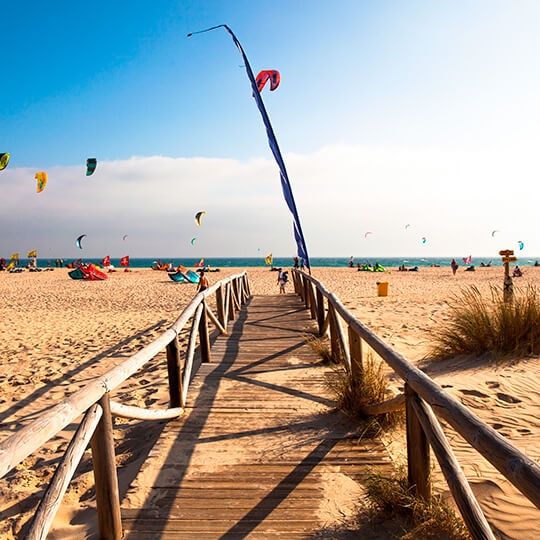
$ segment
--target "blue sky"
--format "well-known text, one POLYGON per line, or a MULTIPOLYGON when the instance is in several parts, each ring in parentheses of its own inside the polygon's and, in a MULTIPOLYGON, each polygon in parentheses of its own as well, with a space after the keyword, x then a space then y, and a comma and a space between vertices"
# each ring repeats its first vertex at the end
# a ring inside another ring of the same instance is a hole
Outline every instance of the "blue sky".
MULTIPOLYGON (((238 242, 229 244, 227 255, 246 255, 246 223, 237 217, 253 215, 254 244, 258 242, 283 255, 294 251, 287 212, 281 210, 278 170, 273 169, 265 135, 238 52, 223 30, 186 39, 186 34, 220 23, 229 24, 243 44, 254 70, 279 69, 282 81, 277 91, 263 95, 287 163, 300 211, 305 217, 308 246, 314 255, 348 255, 362 250, 375 255, 450 254, 472 236, 476 240, 465 249, 488 255, 491 248, 482 242, 486 230, 507 229, 509 243, 526 234, 535 247, 535 220, 518 225, 493 217, 504 212, 505 181, 516 181, 529 196, 525 202, 517 194, 513 206, 532 204, 538 195, 535 153, 540 142, 539 3, 532 1, 392 1, 110 2, 10 3, 2 7, 4 24, 0 37, 4 74, 0 90, 0 151, 11 152, 9 170, 0 172, 5 205, 15 206, 15 215, 3 208, 0 252, 22 249, 28 241, 67 250, 67 239, 94 226, 94 236, 104 243, 113 220, 90 220, 101 212, 117 217, 125 211, 116 199, 106 197, 121 186, 120 162, 129 169, 131 157, 208 158, 195 175, 182 160, 168 183, 160 183, 165 195, 192 201, 193 209, 179 205, 186 225, 200 205, 209 204, 215 215, 223 210, 214 194, 224 190, 239 202, 223 218, 238 242), (97 156, 101 163, 117 163, 109 178, 107 166, 99 166, 101 199, 69 185, 88 156, 97 156), (239 180, 225 172, 226 188, 209 176, 214 158, 233 168, 264 160, 265 179, 239 180), (419 234, 438 238, 435 246, 407 245, 387 224, 398 214, 409 222, 411 213, 418 217, 419 234), (32 175, 38 170, 49 170, 51 192, 36 202, 32 175), (330 213, 312 192, 331 182, 336 202, 330 213), (377 227, 381 241, 375 246, 359 244, 356 238, 377 227), (29 212, 50 231, 42 238, 27 228, 29 212), (79 208, 79 222, 64 223, 56 213, 70 215, 73 207, 79 208), (21 179, 29 177, 29 202, 19 192, 21 179), (372 167, 370 150, 385 157, 376 169, 372 167), (440 225, 440 219, 459 221, 458 230, 440 225), (334 218, 321 229, 319 216, 326 212, 334 218), (401 195, 389 207, 388 189, 401 195), (89 199, 86 208, 66 194, 89 199), (267 222, 256 218, 271 207, 267 222), (340 197, 350 210, 342 217, 340 197), (448 192, 443 205, 438 194, 448 192), (252 200, 243 198, 248 191, 258 202, 252 200), (463 189, 456 197, 450 188, 463 189)), ((144 233, 155 237, 174 222, 174 209, 165 217, 159 207, 148 209, 144 191, 130 202, 131 220, 146 218, 144 233)), ((152 247, 173 255, 178 246, 164 236, 163 243, 133 239, 134 256, 153 256, 152 247)), ((221 224, 215 223, 207 230, 216 238, 200 248, 207 256, 222 254, 221 224)), ((152 191, 162 178, 159 164, 141 180, 152 191)))

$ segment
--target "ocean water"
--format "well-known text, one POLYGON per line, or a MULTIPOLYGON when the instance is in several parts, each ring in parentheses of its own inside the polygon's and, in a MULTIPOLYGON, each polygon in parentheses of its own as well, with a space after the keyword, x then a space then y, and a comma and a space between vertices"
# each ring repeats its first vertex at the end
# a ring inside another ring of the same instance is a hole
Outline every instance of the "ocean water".
MULTIPOLYGON (((354 258, 354 264, 367 262, 373 265, 377 262, 385 267, 397 267, 404 264, 408 267, 428 267, 436 265, 449 267, 452 257, 433 257, 429 258, 405 257, 400 258, 394 257, 364 258, 354 258)), ((205 264, 213 268, 228 267, 265 267, 264 257, 258 258, 205 258, 205 264)), ((312 267, 347 267, 350 257, 315 257, 311 259, 312 267)), ((157 262, 160 258, 130 258, 130 264, 131 268, 148 268, 157 262)), ((161 262, 166 263, 172 261, 175 266, 180 264, 187 267, 192 267, 201 259, 191 258, 172 258, 162 257, 161 262)), ((492 266, 503 266, 500 257, 492 258, 487 258, 472 257, 472 265, 479 266, 482 261, 485 265, 491 260, 492 266)), ((290 267, 293 263, 293 259, 289 257, 275 257, 273 267, 290 267)), ((529 257, 521 259, 517 254, 518 258, 517 264, 521 266, 532 266, 537 259, 540 264, 540 258, 529 257)), ((37 265, 42 268, 47 267, 47 259, 40 258, 37 265)), ((120 258, 111 258, 111 264, 119 268, 120 258)), ((100 259, 82 259, 86 262, 100 264, 100 259)), ((460 266, 466 266, 462 259, 456 259, 460 266)), ((27 263, 29 259, 21 259, 21 267, 27 263)), ((71 262, 72 258, 64 258, 64 264, 71 262)), ((54 259, 50 259, 51 266, 54 267, 54 259)))

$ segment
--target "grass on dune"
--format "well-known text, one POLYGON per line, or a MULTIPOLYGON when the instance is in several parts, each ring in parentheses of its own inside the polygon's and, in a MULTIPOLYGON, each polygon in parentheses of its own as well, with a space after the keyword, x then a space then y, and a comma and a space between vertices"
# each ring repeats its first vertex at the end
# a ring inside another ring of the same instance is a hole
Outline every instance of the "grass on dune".
POLYGON ((432 332, 433 344, 429 355, 436 359, 443 359, 459 355, 482 355, 488 353, 496 355, 523 355, 540 353, 540 293, 536 287, 530 285, 524 290, 515 290, 514 302, 508 303, 503 302, 503 292, 501 288, 492 286, 489 295, 484 296, 475 286, 463 289, 461 295, 456 297, 450 307, 450 321, 432 332))
POLYGON ((438 495, 432 496, 429 502, 415 495, 413 490, 408 484, 407 474, 405 468, 397 468, 390 478, 378 470, 371 470, 366 480, 366 492, 375 513, 383 516, 402 518, 407 531, 404 535, 400 536, 401 540, 426 539, 449 540, 466 540, 471 539, 466 527, 461 519, 447 503, 438 495))
MULTIPOLYGON (((375 361, 372 354, 368 354, 364 360, 361 374, 354 376, 346 370, 343 365, 333 365, 333 372, 327 377, 327 385, 335 398, 337 407, 350 417, 357 420, 370 420, 370 427, 385 428, 400 422, 404 416, 403 411, 388 413, 372 416, 368 416, 361 411, 363 406, 379 403, 388 399, 388 386, 386 377, 384 376, 382 362, 375 361)), ((309 336, 307 340, 312 349, 327 362, 334 363, 326 340, 309 336)))

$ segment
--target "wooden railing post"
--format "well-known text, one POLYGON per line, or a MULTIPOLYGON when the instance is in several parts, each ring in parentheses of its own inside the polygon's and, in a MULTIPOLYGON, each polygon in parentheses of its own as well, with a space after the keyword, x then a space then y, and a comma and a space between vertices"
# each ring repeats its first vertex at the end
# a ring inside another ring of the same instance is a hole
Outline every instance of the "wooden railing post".
POLYGON ((316 287, 317 305, 317 318, 319 330, 319 335, 323 336, 324 330, 325 313, 324 302, 324 297, 320 290, 316 287))
POLYGON ((329 320, 330 335, 331 353, 332 357, 335 362, 340 362, 341 356, 337 324, 337 316, 334 308, 331 302, 329 300, 328 305, 329 314, 328 312, 329 320))
POLYGON ((303 275, 302 277, 302 281, 303 297, 305 305, 305 308, 308 309, 310 305, 310 300, 308 290, 308 285, 309 281, 303 275))
POLYGON ((217 316, 219 321, 226 330, 227 323, 225 317, 224 295, 223 292, 223 285, 219 285, 221 286, 216 290, 216 296, 217 316))
POLYGON ((429 442, 414 410, 412 400, 417 394, 405 383, 406 407, 406 424, 407 446, 408 470, 408 479, 410 487, 414 487, 416 495, 423 498, 424 500, 429 501, 431 497, 430 458, 430 451, 429 442))
POLYGON ((166 351, 167 355, 167 362, 169 386, 170 406, 171 408, 184 407, 182 396, 182 372, 180 352, 177 336, 167 345, 166 351))
POLYGON ((120 540, 122 536, 122 529, 120 509, 119 492, 115 458, 112 418, 110 410, 109 393, 105 393, 99 401, 103 413, 91 439, 91 447, 95 482, 99 532, 100 539, 109 540, 120 540))
POLYGON ((227 285, 227 301, 228 319, 232 321, 234 320, 235 316, 235 312, 233 296, 233 290, 231 282, 230 281, 227 285))
POLYGON ((244 282, 244 286, 246 293, 246 300, 248 300, 250 296, 250 293, 249 282, 247 274, 246 273, 243 277, 244 282))
POLYGON ((211 362, 210 341, 209 337, 208 324, 208 317, 207 313, 206 300, 203 300, 203 308, 199 325, 198 331, 199 335, 199 339, 201 354, 201 358, 202 362, 211 362))
POLYGON ((363 371, 362 356, 362 343, 361 339, 357 333, 348 325, 348 332, 349 348, 351 364, 351 371, 353 379, 359 379, 362 375, 363 371))
POLYGON ((241 307, 244 303, 244 297, 243 284, 242 279, 239 278, 235 279, 238 299, 240 305, 241 307))
POLYGON ((293 282, 294 290, 295 294, 300 294, 298 293, 297 276, 296 271, 294 268, 291 270, 291 274, 293 282))
POLYGON ((308 285, 310 302, 310 309, 311 319, 316 319, 317 315, 317 308, 315 296, 312 283, 308 280, 307 285, 308 285))

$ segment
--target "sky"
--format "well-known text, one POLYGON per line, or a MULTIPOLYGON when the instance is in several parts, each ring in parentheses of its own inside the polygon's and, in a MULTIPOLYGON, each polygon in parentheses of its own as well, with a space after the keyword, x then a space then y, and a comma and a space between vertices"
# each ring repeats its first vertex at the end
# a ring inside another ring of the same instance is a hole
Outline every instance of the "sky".
POLYGON ((188 38, 188 33, 226 22, 242 43, 255 73, 263 69, 279 69, 282 83, 274 93, 264 88, 263 97, 286 163, 311 256, 495 256, 500 249, 518 249, 517 241, 524 241, 523 257, 540 255, 538 221, 540 118, 540 2, 530 1, 328 1, 132 2, 54 3, 54 8, 41 2, 11 3, 2 8, 4 24, 0 37, 3 63, 0 104, 0 152, 10 152, 9 168, 0 172, 0 256, 37 249, 41 257, 111 256, 164 257, 295 255, 292 222, 283 200, 279 177, 239 54, 224 29, 188 38), (46 170, 50 179, 45 191, 37 195, 34 174, 46 170), (93 177, 84 177, 86 157, 96 157, 100 163, 93 177), (74 244, 78 235, 87 234, 83 253, 74 244), (194 214, 206 210, 201 228, 195 225, 194 214))

